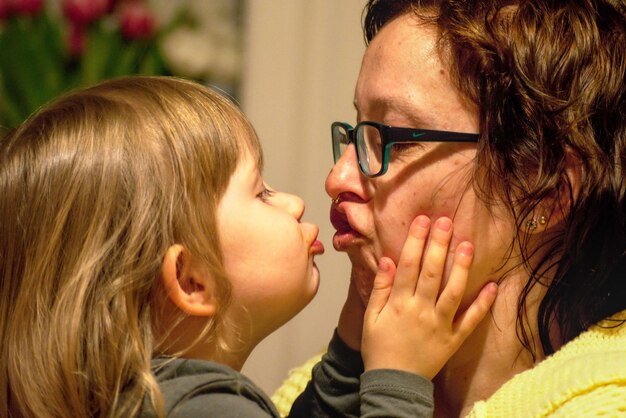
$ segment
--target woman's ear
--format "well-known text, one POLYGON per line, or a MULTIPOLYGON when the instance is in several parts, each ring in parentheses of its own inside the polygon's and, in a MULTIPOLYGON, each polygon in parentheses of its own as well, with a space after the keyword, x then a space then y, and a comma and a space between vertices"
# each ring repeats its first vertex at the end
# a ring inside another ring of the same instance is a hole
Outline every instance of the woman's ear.
POLYGON ((183 246, 178 244, 169 246, 163 259, 161 271, 161 279, 168 298, 182 311, 191 316, 213 316, 217 311, 217 302, 214 292, 214 280, 210 275, 194 265, 189 254, 183 246))
POLYGON ((554 191, 538 205, 533 218, 527 221, 527 226, 531 232, 541 232, 554 226, 558 225, 569 215, 572 205, 577 199, 581 188, 583 173, 583 166, 582 161, 578 153, 571 148, 567 147, 565 151, 565 169, 562 177, 558 185, 559 189, 554 191))

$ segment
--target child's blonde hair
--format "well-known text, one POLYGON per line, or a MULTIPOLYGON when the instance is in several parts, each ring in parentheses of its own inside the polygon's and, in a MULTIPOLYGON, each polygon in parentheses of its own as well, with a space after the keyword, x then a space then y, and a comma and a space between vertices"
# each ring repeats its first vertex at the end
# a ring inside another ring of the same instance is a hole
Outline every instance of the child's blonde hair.
MULTIPOLYGON (((221 304, 229 302, 230 290, 223 268, 215 217, 216 209, 243 152, 248 152, 261 163, 260 146, 254 130, 239 110, 221 95, 193 82, 163 77, 129 77, 102 83, 97 86, 69 94, 48 105, 0 142, 0 416, 66 417, 71 416, 128 416, 136 414, 146 393, 159 405, 159 390, 150 371, 150 361, 157 345, 152 327, 159 321, 154 297, 164 253, 174 243, 182 244, 218 280, 221 304)), ((203 337, 213 338, 222 320, 219 314, 209 322, 203 337)))

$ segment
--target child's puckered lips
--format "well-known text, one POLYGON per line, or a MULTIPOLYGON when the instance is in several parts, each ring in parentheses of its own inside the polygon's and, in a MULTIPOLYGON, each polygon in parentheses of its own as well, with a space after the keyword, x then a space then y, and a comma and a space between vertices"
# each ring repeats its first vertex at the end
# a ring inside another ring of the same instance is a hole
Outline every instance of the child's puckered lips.
POLYGON ((323 254, 325 250, 323 244, 317 239, 319 232, 319 227, 316 225, 308 223, 301 223, 301 228, 303 229, 303 233, 305 241, 309 247, 309 252, 314 255, 323 254))

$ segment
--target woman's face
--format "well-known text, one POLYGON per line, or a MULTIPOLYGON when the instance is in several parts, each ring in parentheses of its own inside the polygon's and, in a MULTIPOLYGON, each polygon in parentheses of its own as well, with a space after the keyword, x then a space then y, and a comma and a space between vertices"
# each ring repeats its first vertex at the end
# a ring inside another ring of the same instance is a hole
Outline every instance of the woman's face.
MULTIPOLYGON (((363 299, 367 301, 378 261, 383 254, 397 261, 411 221, 420 213, 435 219, 446 215, 454 220, 454 234, 449 252, 466 239, 475 245, 475 259, 465 302, 473 298, 487 281, 494 280, 511 241, 512 231, 500 208, 488 208, 476 195, 470 183, 477 144, 447 143, 419 143, 391 150, 389 170, 379 178, 367 178, 359 172, 354 145, 349 146, 327 176, 326 189, 331 198, 341 198, 331 209, 331 220, 337 231, 333 239, 335 250, 347 252, 353 265, 353 277, 363 299)), ((370 44, 364 56, 355 91, 355 106, 357 110, 357 121, 375 121, 394 126, 474 133, 478 132, 478 115, 476 107, 464 101, 451 80, 447 66, 443 64, 435 45, 437 33, 433 26, 422 25, 413 15, 403 15, 385 25, 370 44)))

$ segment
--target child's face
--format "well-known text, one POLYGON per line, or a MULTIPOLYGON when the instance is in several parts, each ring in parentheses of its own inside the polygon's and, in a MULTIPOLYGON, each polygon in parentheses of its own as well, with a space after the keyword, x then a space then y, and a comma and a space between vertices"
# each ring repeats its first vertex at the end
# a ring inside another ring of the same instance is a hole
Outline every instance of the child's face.
POLYGON ((232 285, 235 306, 245 306, 252 331, 252 344, 256 344, 294 316, 309 303, 316 293, 319 285, 319 272, 313 261, 314 255, 323 253, 324 248, 317 239, 318 229, 316 225, 300 222, 304 209, 303 201, 296 196, 267 189, 255 162, 248 154, 239 164, 218 207, 217 222, 224 258, 224 266, 232 285))

